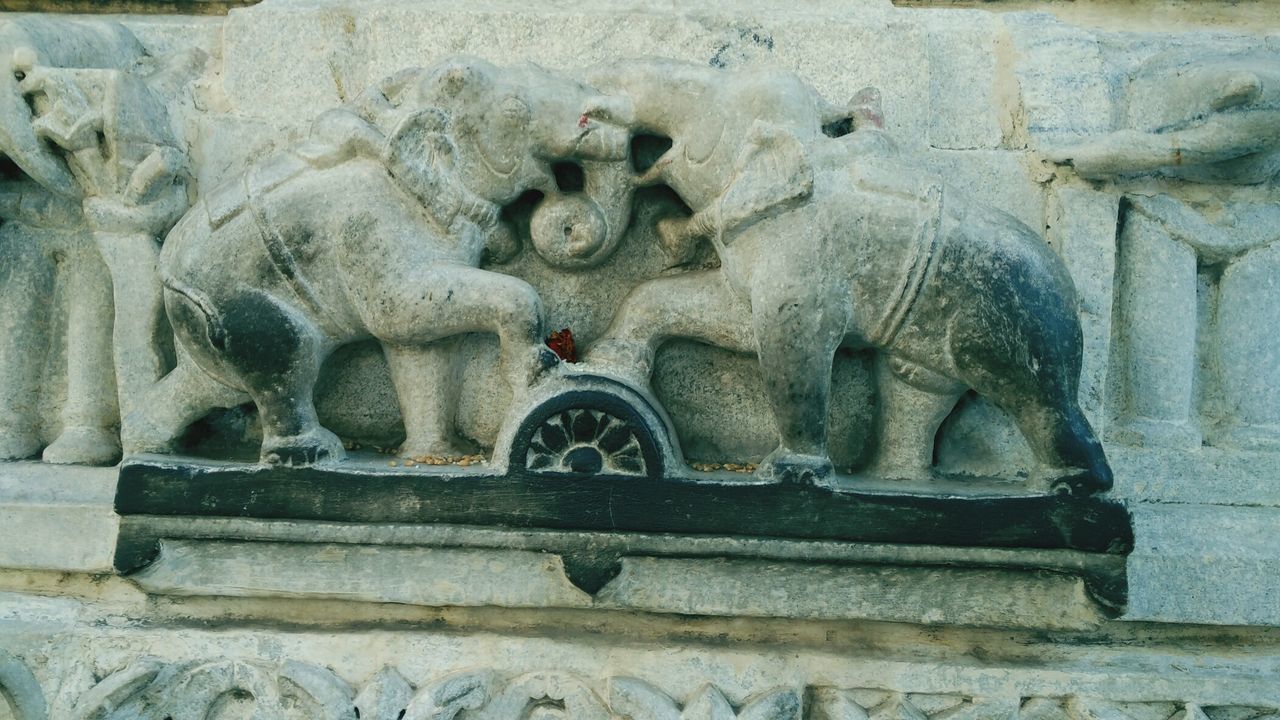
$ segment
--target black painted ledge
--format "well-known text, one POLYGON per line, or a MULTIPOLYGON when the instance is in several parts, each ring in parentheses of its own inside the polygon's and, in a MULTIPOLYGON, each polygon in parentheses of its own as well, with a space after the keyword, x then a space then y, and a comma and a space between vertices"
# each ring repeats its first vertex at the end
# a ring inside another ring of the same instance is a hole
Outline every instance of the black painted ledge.
MULTIPOLYGON (((497 550, 518 542, 535 551, 560 555, 572 583, 592 595, 614 578, 621 557, 644 556, 778 559, 779 546, 806 562, 833 564, 865 563, 999 568, 1078 575, 1107 615, 1121 611, 1126 601, 1124 558, 1134 545, 1130 513, 1120 504, 1105 498, 1042 494, 926 493, 863 487, 850 477, 833 486, 758 483, 747 476, 670 477, 562 476, 517 469, 501 476, 485 468, 395 467, 359 460, 329 467, 295 468, 143 456, 126 462, 120 470, 115 507, 122 520, 115 562, 119 573, 137 572, 155 558, 164 538, 227 538, 227 520, 253 520, 258 540, 270 539, 272 524, 316 523, 347 528, 468 528, 490 532, 487 544, 497 550), (928 560, 904 551, 900 562, 890 553, 868 561, 866 547, 932 547, 928 560)), ((450 541, 430 540, 420 546, 450 546, 450 541)), ((336 542, 331 536, 302 542, 336 542)))

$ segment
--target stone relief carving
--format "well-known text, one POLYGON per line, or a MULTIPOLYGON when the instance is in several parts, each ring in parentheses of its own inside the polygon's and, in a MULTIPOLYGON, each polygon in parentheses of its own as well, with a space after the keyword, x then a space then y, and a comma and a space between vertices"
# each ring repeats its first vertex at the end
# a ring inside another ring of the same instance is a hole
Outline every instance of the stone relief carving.
POLYGON ((1126 702, 1086 696, 1042 697, 1005 693, 983 697, 957 693, 915 693, 882 688, 779 688, 756 693, 735 704, 713 685, 706 685, 681 701, 643 680, 626 676, 595 679, 560 671, 509 676, 489 670, 466 671, 428 680, 415 687, 394 668, 386 666, 356 690, 328 669, 305 663, 221 659, 173 664, 146 658, 107 677, 75 701, 74 720, 182 720, 215 716, 320 720, 603 720, 614 716, 630 720, 934 720, 957 717, 966 720, 1084 720, 1098 717, 1179 720, 1259 720, 1277 715, 1275 708, 1232 705, 1201 706, 1193 700, 1174 699, 1166 702, 1126 702))
POLYGON ((1183 49, 1160 53, 1141 63, 1130 75, 1125 91, 1124 127, 1109 133, 1046 149, 1047 155, 1087 178, 1116 181, 1126 193, 1120 220, 1116 364, 1121 378, 1120 424, 1111 434, 1120 441, 1151 446, 1198 447, 1202 442, 1252 449, 1280 448, 1275 338, 1256 329, 1273 325, 1280 316, 1273 280, 1277 269, 1275 221, 1280 205, 1269 189, 1280 167, 1280 111, 1275 86, 1280 73, 1280 55, 1265 49, 1225 53, 1183 49), (1140 176, 1160 177, 1154 185, 1140 176))
POLYGON ((628 63, 593 74, 598 86, 633 99, 637 126, 673 139, 671 148, 655 160, 642 180, 671 186, 694 212, 691 218, 667 221, 662 242, 679 259, 693 238, 711 241, 720 260, 720 270, 685 274, 639 287, 619 312, 615 325, 585 358, 648 372, 656 340, 677 336, 758 353, 780 438, 780 447, 760 464, 759 476, 776 479, 821 478, 831 473, 826 429, 832 357, 841 346, 875 347, 884 354, 883 434, 875 471, 890 478, 928 474, 937 428, 964 389, 972 388, 1012 412, 1052 482, 1087 493, 1110 488, 1111 470, 1077 402, 1081 344, 1072 283, 1060 261, 1034 232, 1008 215, 961 198, 938 177, 912 170, 880 136, 873 92, 862 93, 845 111, 833 109, 793 75, 767 72, 730 73, 664 61, 628 63), (690 103, 671 97, 672 78, 698 90, 690 103))
POLYGON ((1260 183, 1273 179, 1280 166, 1280 92, 1275 85, 1280 76, 1280 54, 1266 48, 1228 54, 1197 47, 1162 52, 1144 62, 1130 74, 1123 101, 1124 127, 1110 133, 1048 148, 1045 153, 1056 161, 1070 164, 1081 176, 1098 179, 1152 172, 1174 178, 1202 183, 1260 183))
POLYGON ((166 241, 161 262, 166 304, 183 352, 180 363, 145 404, 141 418, 126 418, 125 438, 130 450, 159 450, 213 406, 237 401, 209 379, 246 392, 258 408, 264 431, 262 460, 292 466, 342 458, 342 441, 319 424, 311 398, 323 359, 337 346, 371 336, 381 342, 400 395, 409 455, 453 454, 447 429, 453 420, 432 407, 434 390, 447 386, 432 344, 462 333, 488 331, 500 338, 505 379, 520 394, 556 360, 545 346, 540 298, 521 280, 476 268, 486 253, 502 256, 513 241, 499 217, 501 208, 529 190, 554 191, 553 159, 623 160, 628 142, 624 131, 606 121, 613 104, 587 88, 536 69, 500 70, 480 60, 459 60, 427 72, 409 71, 372 90, 359 106, 324 115, 317 121, 311 144, 248 170, 243 176, 208 194, 175 228, 166 241), (230 250, 240 259, 231 265, 221 260, 230 250))
POLYGON ((322 360, 334 347, 372 334, 384 345, 406 420, 405 456, 452 454, 448 394, 422 390, 447 387, 438 340, 483 329, 501 337, 504 373, 518 397, 550 365, 537 295, 520 281, 474 267, 514 243, 500 210, 530 190, 543 195, 528 224, 534 250, 551 264, 573 271, 591 267, 616 246, 636 188, 667 185, 690 207, 692 216, 660 221, 661 245, 677 265, 709 241, 720 269, 677 273, 637 287, 583 363, 646 390, 655 348, 665 339, 687 337, 759 356, 781 443, 757 472, 765 480, 821 480, 832 472, 826 449, 830 367, 837 347, 872 347, 884 351, 884 439, 874 472, 887 477, 927 477, 935 431, 963 389, 973 386, 1013 412, 1045 468, 1044 482, 1087 494, 1110 487, 1110 469, 1075 400, 1081 346, 1071 283, 1060 263, 1031 230, 993 209, 975 208, 935 177, 906 169, 882 131, 876 91, 863 91, 845 108, 832 107, 796 77, 782 72, 731 73, 665 61, 637 61, 594 70, 589 80, 605 92, 534 69, 500 70, 479 61, 460 60, 430 71, 405 71, 316 122, 311 142, 206 195, 170 234, 162 258, 166 300, 180 345, 178 366, 124 424, 130 451, 165 451, 185 427, 213 407, 244 401, 226 388, 246 389, 264 424, 263 461, 292 465, 342 457, 341 441, 320 426, 309 398, 322 360), (670 96, 675 82, 722 95, 722 114, 670 96), (577 192, 562 191, 555 175, 568 164, 582 175, 577 192))
POLYGON ((152 659, 144 659, 107 677, 79 698, 71 715, 74 720, 175 720, 216 716, 238 716, 282 720, 355 718, 351 689, 331 672, 317 666, 291 661, 275 664, 257 661, 225 659, 184 663, 166 663, 152 659))
MULTIPOLYGON (((931 480, 934 435, 962 392, 972 389, 1009 411, 1042 466, 1028 488, 1090 495, 1111 487, 1111 469, 1076 399, 1082 346, 1072 282, 1061 262, 1034 231, 999 210, 975 203, 898 152, 884 130, 878 90, 866 88, 842 106, 832 105, 796 76, 781 70, 728 71, 665 60, 628 61, 594 68, 579 80, 531 66, 502 68, 468 57, 395 74, 313 121, 310 140, 252 166, 221 186, 203 188, 188 210, 189 172, 164 106, 199 58, 155 62, 121 27, 65 25, 98 41, 65 62, 44 49, 44 35, 14 44, 16 87, 23 139, 10 142, 15 161, 30 154, 28 181, 66 202, 65 218, 109 271, 95 276, 123 312, 113 319, 113 384, 87 352, 66 353, 105 377, 91 387, 101 406, 94 423, 67 420, 67 428, 94 426, 93 450, 60 456, 55 442, 47 459, 113 462, 117 409, 127 454, 181 451, 182 433, 212 410, 252 403, 263 432, 259 460, 284 467, 335 463, 345 456, 343 440, 322 425, 312 398, 323 362, 337 348, 372 337, 387 360, 405 426, 401 457, 458 457, 472 449, 456 432, 458 338, 475 332, 498 336, 502 378, 512 391, 511 410, 492 463, 500 468, 539 385, 572 394, 601 374, 618 385, 603 395, 652 405, 664 471, 687 475, 671 428, 649 388, 657 348, 668 339, 690 339, 757 358, 779 442, 754 473, 764 481, 826 482, 834 471, 828 450, 832 366, 837 349, 878 354, 880 442, 866 476, 931 480), (530 284, 498 268, 526 246, 556 272, 589 274, 613 256, 627 231, 637 195, 656 186, 687 211, 659 218, 656 237, 670 267, 634 287, 603 334, 585 345, 582 363, 567 368, 548 347, 544 301, 530 284)), ((657 465, 632 458, 618 415, 587 405, 564 408, 565 444, 544 434, 519 461, 524 469, 577 474, 652 472, 657 465)), ((14 381, 4 408, 15 418, 32 403, 35 381, 14 381)), ((14 323, 32 315, 29 290, 17 293, 7 313, 14 323)), ((19 436, 9 457, 34 453, 38 439, 19 436)))
POLYGON ((103 464, 119 459, 118 420, 164 372, 169 341, 155 268, 160 239, 187 206, 187 174, 183 149, 173 133, 164 95, 173 92, 204 58, 197 51, 163 61, 150 57, 127 29, 115 23, 84 23, 36 18, 8 22, 0 30, 0 52, 6 64, 0 98, 0 149, 11 163, 1 207, 5 280, 0 287, 0 308, 6 329, 0 354, 5 370, 0 381, 0 458, 24 458, 42 448, 40 405, 62 395, 56 438, 43 451, 48 462, 103 464), (41 388, 49 345, 65 368, 65 384, 41 388), (65 318, 51 318, 55 283, 65 306, 65 318))

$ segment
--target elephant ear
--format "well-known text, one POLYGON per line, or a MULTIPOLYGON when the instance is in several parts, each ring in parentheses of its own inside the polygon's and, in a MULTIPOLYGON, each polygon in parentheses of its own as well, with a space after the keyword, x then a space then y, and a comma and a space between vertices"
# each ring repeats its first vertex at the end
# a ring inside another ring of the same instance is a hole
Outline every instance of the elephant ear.
POLYGON ((403 118, 387 137, 382 149, 382 159, 390 174, 418 199, 443 229, 447 229, 457 214, 461 203, 458 193, 453 191, 454 180, 452 176, 455 148, 447 133, 449 116, 437 108, 426 108, 409 113, 403 118))
POLYGON ((719 204, 719 224, 725 230, 744 227, 807 198, 812 194, 814 179, 813 169, 804 146, 790 132, 757 120, 749 132, 747 140, 735 164, 734 175, 719 204))
POLYGON ((444 230, 448 230, 457 216, 462 215, 486 232, 498 222, 500 207, 468 190, 454 171, 456 148, 449 134, 450 120, 447 114, 436 108, 426 108, 409 113, 388 136, 382 154, 383 161, 388 170, 409 192, 415 196, 444 230))
POLYGON ((430 107, 411 112, 404 116, 388 134, 383 147, 383 159, 388 161, 399 159, 411 164, 430 163, 445 163, 444 170, 452 167, 453 145, 448 137, 449 119, 445 112, 437 108, 430 107))
POLYGON ((486 61, 470 57, 458 57, 445 62, 428 72, 420 81, 416 101, 424 104, 433 104, 445 107, 456 107, 467 99, 482 95, 493 86, 494 67, 486 61))

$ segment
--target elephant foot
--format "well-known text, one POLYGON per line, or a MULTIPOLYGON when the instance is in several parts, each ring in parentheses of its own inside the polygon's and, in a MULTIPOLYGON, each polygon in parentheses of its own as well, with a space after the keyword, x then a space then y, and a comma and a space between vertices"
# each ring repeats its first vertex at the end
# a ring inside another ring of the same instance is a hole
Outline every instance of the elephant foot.
POLYGON ((409 442, 407 441, 401 445, 399 457, 412 460, 420 458, 455 458, 469 456, 476 453, 476 449, 470 444, 455 438, 441 438, 439 439, 409 442))
POLYGON ((583 363, 589 367, 602 369, 606 373, 641 389, 648 387, 651 374, 651 360, 647 343, 634 342, 615 338, 600 341, 593 345, 587 355, 583 363))
POLYGON ((508 378, 512 391, 518 396, 531 387, 549 371, 560 365, 560 359, 554 351, 544 345, 539 345, 532 348, 521 355, 510 370, 508 378))
POLYGON ((35 433, 25 429, 18 429, 22 426, 15 427, 7 426, 0 426, 0 461, 9 460, 20 460, 30 458, 38 455, 42 446, 39 438, 35 433))
POLYGON ((874 462, 865 468, 865 473, 879 479, 899 481, 926 481, 934 479, 933 467, 926 465, 889 463, 885 462, 874 462))
POLYGON ((1077 471, 1051 479, 1049 485, 1050 492, 1057 495, 1067 495, 1075 497, 1087 497, 1108 491, 1112 488, 1113 483, 1110 478, 1100 478, 1096 474, 1086 471, 1077 471))
POLYGON ((269 436, 262 442, 261 461, 266 464, 290 467, 302 467, 339 462, 346 457, 342 441, 333 433, 323 428, 318 427, 313 430, 296 435, 286 436, 269 436))
POLYGON ((149 454, 172 454, 178 450, 178 443, 174 435, 142 416, 138 410, 127 416, 122 422, 120 441, 125 455, 149 454))
POLYGON ((783 484, 815 484, 829 477, 833 472, 833 466, 829 458, 824 455, 802 454, 776 450, 766 457, 759 465, 756 472, 756 477, 772 482, 783 484))
POLYGON ((120 438, 116 432, 98 427, 72 426, 63 429, 58 438, 45 449, 42 458, 45 463, 62 464, 94 465, 101 466, 112 465, 119 461, 121 454, 120 438))

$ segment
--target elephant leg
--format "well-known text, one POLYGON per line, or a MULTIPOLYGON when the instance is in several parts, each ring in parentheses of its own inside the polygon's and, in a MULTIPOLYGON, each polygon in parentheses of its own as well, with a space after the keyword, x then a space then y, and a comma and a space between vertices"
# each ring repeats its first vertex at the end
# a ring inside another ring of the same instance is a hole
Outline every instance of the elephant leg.
POLYGON ((1011 414, 1046 476, 1051 489, 1086 495, 1110 489, 1114 478, 1100 443, 1078 403, 1078 381, 1081 364, 1080 332, 1073 310, 1044 297, 1029 296, 1023 308, 1037 309, 1037 313, 1002 318, 999 306, 983 308, 981 303, 951 329, 953 359, 961 381, 1011 414), (1002 327, 1004 332, 992 333, 994 327, 1002 327))
POLYGON ((39 404, 42 374, 47 359, 49 315, 53 286, 53 262, 36 231, 17 223, 0 224, 0 460, 24 459, 36 455, 41 449, 39 404))
POLYGON ((898 479, 926 479, 930 477, 937 433, 940 426, 953 409, 964 388, 962 384, 914 364, 883 354, 876 367, 879 390, 879 409, 877 416, 879 435, 877 450, 868 471, 875 476, 898 479))
POLYGON ((176 335, 203 370, 228 385, 244 388, 256 405, 263 428, 262 461, 270 464, 307 465, 342 459, 346 455, 339 437, 319 425, 312 394, 323 361, 332 347, 313 321, 296 308, 261 290, 241 290, 219 301, 205 297, 199 305, 189 295, 166 293, 166 304, 176 335))
POLYGON ((115 312, 113 334, 113 356, 121 417, 127 417, 152 386, 164 376, 167 362, 164 349, 167 344, 167 327, 164 314, 162 290, 157 272, 159 246, 151 236, 142 234, 95 233, 95 239, 112 278, 115 312))
POLYGON ((401 446, 401 456, 409 458, 428 456, 455 456, 465 454, 469 449, 456 436, 454 424, 458 398, 457 358, 458 344, 453 337, 423 346, 399 346, 385 345, 383 349, 400 404, 406 436, 401 446))
POLYGON ((438 264, 417 270, 391 284, 381 283, 376 292, 356 300, 358 311, 373 335, 387 347, 419 347, 435 341, 469 332, 491 332, 498 335, 503 373, 513 392, 520 395, 559 360, 544 343, 542 303, 535 290, 523 280, 463 265, 438 264))
POLYGON ((176 367, 146 392, 133 411, 123 418, 121 436, 124 453, 128 455, 147 453, 165 454, 175 451, 177 441, 189 426, 216 408, 234 407, 250 400, 249 395, 219 383, 199 368, 185 351, 179 350, 176 367))
POLYGON ((761 478, 782 482, 813 482, 828 476, 833 470, 827 450, 827 422, 834 354, 844 338, 849 321, 849 293, 805 283, 808 278, 802 273, 787 273, 785 268, 776 268, 752 288, 753 328, 758 342, 761 373, 780 439, 780 445, 761 462, 758 473, 761 478))
POLYGON ((1051 488, 1058 491, 1087 495, 1109 490, 1113 483, 1113 476, 1100 444, 1079 405, 1064 398, 1045 398, 1039 401, 1023 405, 1014 412, 1015 421, 1037 459, 1044 468, 1051 488))
POLYGON ((653 280, 636 287, 624 300, 603 337, 592 345, 585 357, 587 362, 604 366, 641 387, 647 387, 652 373, 656 350, 664 340, 675 337, 692 339, 735 351, 754 354, 756 350, 755 338, 751 330, 751 312, 748 302, 728 286, 718 269, 653 280))
POLYGON ((62 428, 57 438, 44 450, 43 459, 48 463, 102 465, 114 464, 120 457, 120 443, 117 429, 118 411, 111 347, 113 307, 109 274, 96 250, 86 244, 69 250, 63 280, 71 289, 68 293, 68 315, 66 329, 66 399, 62 414, 62 428))

